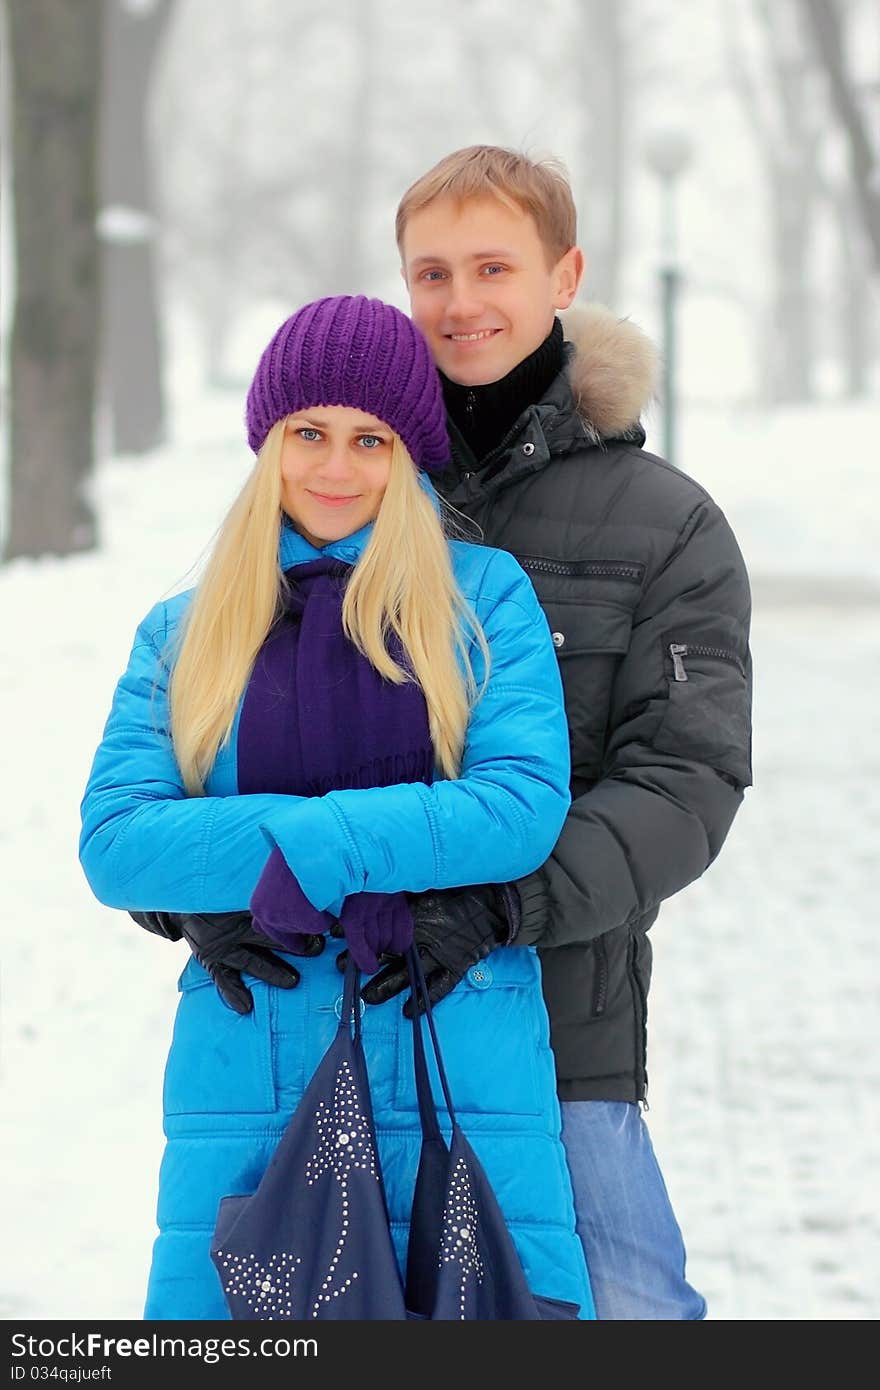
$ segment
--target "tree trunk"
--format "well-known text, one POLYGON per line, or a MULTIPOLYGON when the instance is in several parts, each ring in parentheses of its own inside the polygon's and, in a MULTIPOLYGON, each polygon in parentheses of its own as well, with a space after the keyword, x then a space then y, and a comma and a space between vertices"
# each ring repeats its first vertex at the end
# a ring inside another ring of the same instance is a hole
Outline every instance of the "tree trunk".
POLYGON ((95 224, 97 201, 96 153, 102 0, 81 0, 76 6, 51 0, 9 0, 7 9, 12 73, 12 181, 16 259, 16 295, 11 337, 10 376, 11 401, 9 515, 3 558, 69 553, 93 547, 96 521, 84 488, 92 471, 98 328, 98 256, 95 224))
POLYGON ((842 193, 837 204, 839 271, 840 279, 840 340, 844 371, 843 392, 846 397, 856 399, 867 396, 869 389, 869 370, 872 360, 871 314, 874 301, 870 293, 869 276, 870 253, 854 208, 852 194, 842 193))
POLYGON ((585 295, 614 308, 618 302, 620 269, 624 248, 623 186, 625 135, 624 65, 622 32, 625 6, 621 3, 609 5, 606 0, 590 0, 580 7, 580 31, 574 46, 576 52, 591 54, 588 79, 584 84, 584 144, 589 153, 586 184, 578 200, 580 215, 579 242, 586 254, 585 295))
POLYGON ((344 95, 349 111, 348 134, 343 143, 338 186, 334 189, 331 219, 335 234, 327 240, 331 251, 324 272, 329 294, 352 294, 362 292, 367 278, 363 252, 364 230, 368 220, 368 201, 372 183, 369 172, 374 103, 376 38, 376 19, 373 0, 353 0, 346 27, 357 54, 355 83, 344 95))
POLYGON ((807 401, 813 396, 815 339, 810 277, 813 226, 815 219, 819 136, 815 106, 810 99, 810 65, 805 56, 794 2, 771 5, 768 0, 754 0, 764 46, 761 71, 751 72, 740 37, 738 20, 725 12, 728 52, 735 86, 755 135, 758 151, 767 174, 771 253, 774 274, 770 317, 767 330, 759 335, 757 350, 761 364, 762 395, 769 404, 807 401))
POLYGON ((832 0, 801 0, 829 86, 832 105, 848 144, 856 205, 873 255, 874 272, 880 271, 880 156, 878 152, 876 131, 872 140, 868 116, 860 101, 852 74, 848 69, 844 48, 844 38, 840 7, 832 0))
POLYGON ((814 201, 809 174, 794 157, 790 162, 772 159, 771 167, 775 166, 770 203, 771 236, 775 268, 774 283, 773 335, 766 356, 770 400, 775 404, 807 402, 813 398, 815 349, 812 300, 809 291, 809 232, 813 221, 814 201))
POLYGON ((170 8, 170 0, 159 0, 135 6, 123 0, 106 0, 104 35, 100 151, 102 315, 102 361, 103 395, 107 408, 107 446, 112 453, 144 453, 163 442, 166 432, 156 268, 155 205, 146 136, 146 111, 153 61, 170 8))

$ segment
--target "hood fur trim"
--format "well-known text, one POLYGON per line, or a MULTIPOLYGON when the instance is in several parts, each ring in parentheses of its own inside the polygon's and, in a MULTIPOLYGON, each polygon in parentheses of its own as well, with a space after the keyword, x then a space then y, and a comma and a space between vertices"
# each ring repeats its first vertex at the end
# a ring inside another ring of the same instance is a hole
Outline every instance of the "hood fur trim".
POLYGON ((574 306, 559 314, 565 338, 578 349, 568 369, 577 411, 587 426, 599 439, 619 436, 636 426, 646 406, 656 397, 659 377, 659 355, 654 345, 644 332, 628 320, 619 318, 608 308, 598 303, 587 303, 574 306))

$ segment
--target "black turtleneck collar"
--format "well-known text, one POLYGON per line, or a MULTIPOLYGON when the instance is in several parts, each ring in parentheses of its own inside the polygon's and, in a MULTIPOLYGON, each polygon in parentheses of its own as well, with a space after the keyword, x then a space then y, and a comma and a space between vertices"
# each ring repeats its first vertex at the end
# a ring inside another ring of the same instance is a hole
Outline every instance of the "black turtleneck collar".
POLYGON ((440 372, 444 398, 448 413, 477 460, 482 460, 497 447, 522 412, 540 400, 564 363, 564 336, 561 321, 556 317, 550 332, 543 342, 504 377, 492 383, 470 387, 452 382, 440 372))

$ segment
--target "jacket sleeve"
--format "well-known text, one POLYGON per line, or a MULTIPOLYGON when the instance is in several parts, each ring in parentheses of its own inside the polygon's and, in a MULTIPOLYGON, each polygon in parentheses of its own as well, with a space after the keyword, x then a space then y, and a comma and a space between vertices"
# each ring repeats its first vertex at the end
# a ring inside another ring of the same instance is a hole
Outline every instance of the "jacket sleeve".
MULTIPOLYGON (((459 779, 330 793, 271 811, 263 823, 269 845, 279 847, 307 896, 317 908, 338 911, 345 896, 358 892, 416 891, 517 878, 541 865, 556 841, 569 805, 570 752, 560 676, 548 624, 527 577, 510 555, 492 552, 474 608, 483 626, 491 657, 488 683, 472 712, 459 779)), ((471 655, 478 683, 484 673, 476 650, 471 655)))
MULTIPOLYGON (((245 910, 271 847, 277 844, 315 907, 338 912, 346 895, 361 891, 383 892, 516 878, 544 861, 556 840, 570 802, 568 740, 561 686, 549 629, 528 580, 512 558, 497 551, 488 563, 476 606, 491 652, 489 680, 470 721, 459 780, 330 793, 321 798, 266 795, 186 796, 168 731, 167 666, 161 654, 165 625, 161 604, 139 627, 126 672, 120 680, 81 804, 80 861, 95 896, 110 906, 133 910, 199 912, 245 910)), ((473 656, 476 680, 483 678, 478 653, 473 656)))
POLYGON ((640 920, 705 871, 721 849, 751 778, 751 723, 750 590, 744 561, 728 523, 715 503, 705 496, 687 519, 672 550, 647 587, 635 615, 630 646, 618 669, 613 689, 604 764, 598 784, 573 801, 558 843, 544 867, 518 883, 523 915, 520 940, 546 947, 588 940, 624 924, 640 920))
POLYGON ((81 804, 80 861, 93 893, 109 907, 146 911, 231 911, 245 908, 266 858, 266 845, 259 824, 277 803, 289 804, 291 798, 269 795, 188 797, 170 740, 167 695, 168 668, 162 652, 167 633, 166 604, 159 604, 138 628, 126 671, 118 684, 81 804))

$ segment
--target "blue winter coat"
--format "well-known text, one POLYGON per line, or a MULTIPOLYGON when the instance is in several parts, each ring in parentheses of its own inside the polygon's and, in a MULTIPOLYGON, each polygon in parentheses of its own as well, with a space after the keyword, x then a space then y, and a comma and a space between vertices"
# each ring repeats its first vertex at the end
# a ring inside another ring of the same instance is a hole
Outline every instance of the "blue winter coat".
MULTIPOLYGON (((527 576, 507 553, 452 541, 455 577, 483 627, 492 657, 488 684, 471 717, 459 780, 330 792, 321 798, 237 793, 237 722, 208 779, 205 797, 187 797, 170 741, 167 706, 168 648, 192 593, 158 603, 139 626, 128 666, 118 685, 82 802, 81 863, 95 895, 108 905, 130 910, 227 911, 246 908, 270 846, 278 844, 314 906, 337 913, 348 893, 411 890, 516 879, 538 867, 554 846, 569 804, 569 751, 561 685, 547 623, 527 576)), ((335 1030, 342 988, 334 941, 318 959, 297 961, 303 981, 290 992, 248 978, 256 1007, 244 1017, 225 1007, 203 968, 192 957, 180 977, 181 994, 164 1081, 165 1150, 160 1177, 158 1224, 145 1316, 152 1319, 221 1319, 229 1316, 208 1249, 221 1196, 254 1191, 278 1139, 335 1030)), ((460 1121, 488 1171, 535 1293, 580 1304, 582 1318, 594 1316, 562 1144, 553 1060, 536 953, 530 949, 502 949, 472 971, 435 1013, 440 1043, 460 1121)), ((420 1135, 411 1063, 411 1029, 399 998, 364 1012, 364 1035, 384 1179, 399 1260, 403 1264, 420 1135)), ((284 569, 327 553, 354 564, 368 537, 369 527, 318 552, 292 529, 283 529, 280 559, 284 569)), ((478 683, 483 675, 477 647, 470 654, 478 683)))

